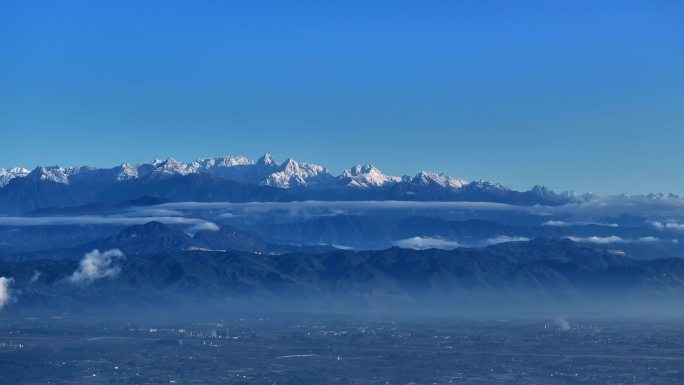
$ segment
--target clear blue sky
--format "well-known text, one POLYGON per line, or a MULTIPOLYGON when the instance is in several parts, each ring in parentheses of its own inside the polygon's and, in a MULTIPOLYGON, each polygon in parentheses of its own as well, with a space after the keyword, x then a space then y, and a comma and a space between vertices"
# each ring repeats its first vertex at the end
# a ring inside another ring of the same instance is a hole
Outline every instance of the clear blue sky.
POLYGON ((322 163, 336 173, 356 162, 373 163, 389 174, 414 173, 424 168, 470 179, 490 179, 521 189, 539 183, 562 190, 639 193, 662 191, 684 194, 684 1, 670 1, 312 1, 81 1, 0 1, 0 167, 87 164, 101 166, 173 156, 182 160, 231 154, 256 157, 268 151, 281 161, 286 157, 322 163))

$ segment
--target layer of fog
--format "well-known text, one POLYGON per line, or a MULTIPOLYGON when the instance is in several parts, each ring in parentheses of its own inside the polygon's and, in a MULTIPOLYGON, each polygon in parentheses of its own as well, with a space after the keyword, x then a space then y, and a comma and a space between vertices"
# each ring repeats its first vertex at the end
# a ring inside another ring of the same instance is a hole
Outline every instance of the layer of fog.
POLYGON ((50 226, 73 225, 107 225, 126 226, 144 224, 153 221, 155 221, 167 224, 179 225, 202 226, 209 227, 213 224, 205 220, 198 218, 179 216, 140 216, 138 212, 133 211, 126 216, 98 216, 94 215, 82 216, 56 216, 4 217, 0 216, 0 226, 20 227, 33 226, 50 226))
POLYGON ((529 241, 530 239, 526 237, 502 235, 484 239, 476 242, 464 243, 443 238, 419 236, 399 240, 394 243, 397 247, 419 250, 431 249, 432 248, 449 250, 462 247, 482 247, 509 242, 516 242, 529 241))
POLYGON ((222 202, 183 202, 167 203, 153 206, 133 207, 124 212, 118 212, 111 215, 43 216, 24 216, 0 217, 0 226, 91 225, 129 225, 142 224, 150 221, 207 228, 224 219, 270 215, 276 213, 294 218, 301 218, 336 215, 362 215, 371 213, 379 215, 402 211, 416 215, 438 213, 471 213, 475 212, 506 213, 532 216, 540 218, 539 225, 564 227, 582 225, 592 225, 616 227, 617 223, 601 221, 605 218, 613 218, 629 216, 640 216, 649 219, 647 224, 657 229, 684 230, 684 226, 678 218, 684 219, 684 199, 659 199, 612 197, 599 197, 588 201, 557 206, 526 206, 487 202, 434 202, 412 201, 313 201, 291 202, 252 202, 244 203, 222 202))

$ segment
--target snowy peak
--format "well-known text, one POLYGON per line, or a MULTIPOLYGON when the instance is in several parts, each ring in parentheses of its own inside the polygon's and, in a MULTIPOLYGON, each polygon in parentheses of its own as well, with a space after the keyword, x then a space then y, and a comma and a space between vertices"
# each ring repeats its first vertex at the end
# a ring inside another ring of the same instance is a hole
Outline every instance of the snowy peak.
POLYGON ((270 168, 274 168, 279 167, 277 163, 270 154, 267 153, 257 160, 256 164, 259 166, 270 168))
POLYGON ((119 168, 116 178, 117 181, 125 181, 135 179, 139 177, 139 170, 136 165, 132 165, 128 163, 123 163, 119 168))
POLYGON ((457 189, 461 188, 469 183, 462 179, 456 179, 442 173, 438 173, 422 171, 412 178, 411 182, 422 185, 437 185, 446 188, 457 189))
POLYGON ((253 177, 252 173, 255 167, 255 162, 245 157, 239 156, 226 156, 228 157, 223 157, 203 159, 199 159, 192 163, 192 169, 199 173, 206 173, 223 177, 224 178, 241 182, 249 183, 253 177))
POLYGON ((511 189, 499 183, 493 183, 489 181, 481 180, 471 182, 464 186, 464 188, 468 188, 472 190, 491 191, 511 191, 511 189))
POLYGON ((251 165, 255 164, 255 162, 245 157, 239 156, 228 156, 226 157, 213 158, 203 159, 199 159, 194 162, 196 168, 202 170, 207 171, 213 169, 222 168, 251 165))
POLYGON ((299 163, 289 157, 280 167, 281 171, 291 175, 300 175, 306 177, 311 177, 319 175, 325 173, 329 173, 325 167, 310 163, 305 162, 299 163))
POLYGON ((16 175, 17 177, 24 176, 28 175, 30 172, 30 170, 25 168, 19 167, 14 167, 6 171, 8 172, 8 173, 16 175))
POLYGON ((325 180, 333 178, 331 174, 322 166, 304 162, 301 164, 290 158, 289 158, 279 166, 278 171, 271 173, 262 184, 275 187, 286 188, 297 186, 303 186, 319 184, 325 180))
POLYGON ((192 165, 179 162, 173 158, 169 158, 164 161, 154 160, 153 165, 155 166, 155 170, 153 171, 153 175, 160 177, 166 177, 178 175, 185 175, 196 172, 192 165))
POLYGON ((662 200, 673 199, 677 199, 681 198, 677 195, 672 193, 651 193, 647 195, 647 198, 651 200, 662 200))
POLYGON ((345 170, 339 178, 347 185, 354 187, 364 188, 371 187, 376 187, 384 185, 388 183, 394 183, 400 181, 401 178, 384 175, 379 169, 372 165, 361 165, 357 164, 349 170, 345 170))
POLYGON ((280 168, 284 171, 291 172, 295 172, 299 169, 299 165, 294 159, 290 158, 289 157, 286 161, 281 164, 280 168))
POLYGON ((56 166, 52 166, 48 167, 37 167, 27 175, 27 177, 56 183, 69 184, 69 176, 75 174, 76 169, 66 169, 56 166))
POLYGON ((357 164, 350 169, 343 172, 343 176, 349 176, 347 177, 357 176, 361 175, 366 174, 376 173, 381 174, 380 170, 375 167, 376 166, 370 165, 363 165, 357 164))
POLYGON ((8 184, 13 178, 23 177, 27 176, 30 172, 28 169, 17 167, 15 167, 8 170, 4 169, 5 168, 0 168, 0 188, 8 184))

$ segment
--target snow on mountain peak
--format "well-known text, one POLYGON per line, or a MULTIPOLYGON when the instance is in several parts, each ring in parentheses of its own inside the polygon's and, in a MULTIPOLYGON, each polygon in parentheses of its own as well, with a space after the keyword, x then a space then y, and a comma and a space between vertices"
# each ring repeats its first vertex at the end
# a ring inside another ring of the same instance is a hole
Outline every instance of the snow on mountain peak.
POLYGON ((339 178, 343 180, 350 186, 358 187, 362 188, 374 186, 381 186, 387 183, 397 182, 401 180, 401 178, 384 175, 379 169, 372 165, 362 165, 358 164, 348 170, 345 170, 339 178))
POLYGON ((266 153, 262 157, 258 159, 257 164, 258 165, 270 167, 277 167, 278 165, 276 161, 274 159, 270 154, 266 153))
POLYGON ((15 167, 8 170, 4 169, 5 168, 0 168, 0 188, 8 184, 11 180, 20 177, 25 177, 31 172, 27 169, 18 167, 15 167))
POLYGON ((69 182, 69 176, 74 173, 75 169, 66 169, 56 166, 50 166, 48 167, 38 167, 29 173, 27 176, 35 178, 46 181, 49 181, 57 183, 68 184, 69 182))
POLYGON ((655 200, 678 199, 681 198, 677 195, 672 193, 650 193, 646 196, 648 199, 655 200))
POLYGON ((322 177, 332 177, 324 167, 306 162, 298 163, 293 158, 289 158, 279 166, 279 170, 270 174, 262 184, 275 187, 288 188, 294 186, 303 186, 311 183, 315 184, 316 180, 322 177))
POLYGON ((117 174, 116 179, 118 181, 123 181, 135 179, 139 177, 139 170, 137 165, 132 165, 128 163, 123 163, 120 167, 120 172, 117 174))
POLYGON ((476 181, 468 183, 468 186, 476 189, 483 190, 492 190, 511 191, 511 189, 507 187, 500 183, 493 183, 489 181, 483 180, 478 180, 480 181, 476 181))
POLYGON ((154 160, 153 165, 155 166, 155 170, 153 171, 153 175, 164 177, 172 176, 177 175, 186 175, 197 171, 191 165, 179 162, 173 158, 169 158, 163 161, 154 160))
POLYGON ((351 168, 343 172, 341 176, 348 177, 352 177, 366 174, 371 173, 381 173, 377 168, 372 165, 366 165, 356 164, 351 168))
POLYGON ((201 169, 206 170, 216 167, 230 167, 250 165, 255 164, 255 162, 245 157, 239 156, 229 156, 225 157, 214 158, 204 159, 200 159, 195 161, 201 169))
POLYGON ((462 179, 451 178, 451 177, 443 173, 437 173, 424 171, 420 171, 412 180, 413 183, 421 184, 425 185, 436 184, 442 187, 446 187, 454 189, 460 188, 469 183, 462 179))
POLYGON ((411 183, 425 185, 433 185, 449 189, 458 189, 471 184, 474 188, 489 189, 503 187, 485 182, 474 182, 470 184, 464 180, 452 178, 444 174, 423 171, 413 177, 409 176, 398 177, 385 175, 375 166, 358 164, 336 176, 331 175, 325 167, 311 163, 297 161, 289 158, 279 165, 270 154, 266 154, 256 161, 240 156, 232 156, 198 159, 190 163, 180 162, 172 157, 165 160, 156 159, 149 163, 132 164, 128 163, 109 169, 101 169, 89 167, 74 167, 65 169, 60 167, 39 167, 32 171, 20 168, 15 168, 8 170, 0 169, 0 187, 7 185, 12 179, 29 175, 44 180, 67 184, 71 182, 78 183, 85 181, 100 183, 128 181, 143 178, 164 178, 193 174, 206 173, 242 183, 264 185, 282 188, 300 187, 327 188, 346 186, 358 188, 373 188, 395 183, 411 183))
POLYGON ((22 167, 14 167, 8 170, 6 170, 10 173, 12 173, 18 176, 25 176, 29 174, 30 172, 30 170, 22 167))

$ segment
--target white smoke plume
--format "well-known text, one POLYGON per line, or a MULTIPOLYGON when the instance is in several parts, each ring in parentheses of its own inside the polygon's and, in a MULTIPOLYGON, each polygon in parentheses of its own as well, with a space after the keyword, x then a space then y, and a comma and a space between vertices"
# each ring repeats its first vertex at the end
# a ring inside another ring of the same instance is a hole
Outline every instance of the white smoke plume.
POLYGON ((125 259, 125 255, 118 249, 112 249, 102 253, 96 249, 84 255, 80 262, 79 267, 72 275, 68 277, 68 281, 75 284, 89 284, 96 280, 106 278, 113 278, 120 273, 121 269, 119 261, 125 259))
POLYGON ((560 317, 555 320, 560 330, 567 331, 571 329, 570 323, 564 318, 566 317, 560 317))
POLYGON ((0 310, 9 303, 15 299, 11 294, 11 290, 10 288, 13 282, 13 278, 9 278, 2 276, 0 279, 0 310))

